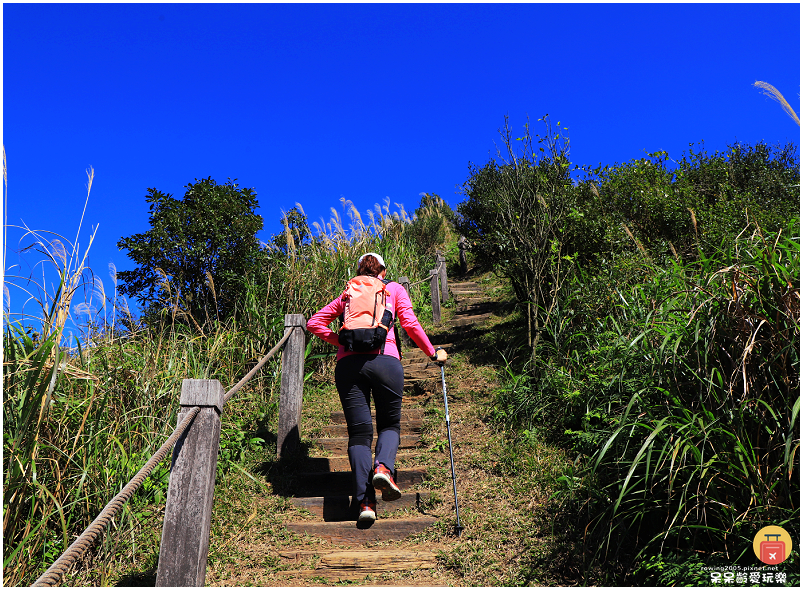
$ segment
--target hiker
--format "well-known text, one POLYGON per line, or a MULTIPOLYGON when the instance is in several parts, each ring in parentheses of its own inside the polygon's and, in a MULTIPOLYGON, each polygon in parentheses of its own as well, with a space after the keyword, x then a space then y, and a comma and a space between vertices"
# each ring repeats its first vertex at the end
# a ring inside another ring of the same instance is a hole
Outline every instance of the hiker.
POLYGON ((307 330, 325 341, 338 347, 335 381, 346 420, 349 438, 348 456, 355 483, 353 505, 359 507, 358 524, 370 524, 376 520, 376 490, 382 491, 382 501, 389 502, 400 499, 401 493, 394 480, 395 459, 400 440, 400 425, 404 375, 393 321, 398 320, 419 348, 435 361, 443 362, 448 358, 445 350, 434 347, 415 316, 409 296, 400 284, 385 280, 386 266, 380 254, 370 252, 359 257, 357 276, 349 281, 344 292, 307 320, 307 330), (378 434, 374 460, 372 454, 373 430, 370 407, 370 396, 374 398, 378 434), (343 316, 344 324, 338 335, 327 327, 338 316, 343 316), (369 320, 361 324, 376 327, 360 328, 358 318, 369 320))

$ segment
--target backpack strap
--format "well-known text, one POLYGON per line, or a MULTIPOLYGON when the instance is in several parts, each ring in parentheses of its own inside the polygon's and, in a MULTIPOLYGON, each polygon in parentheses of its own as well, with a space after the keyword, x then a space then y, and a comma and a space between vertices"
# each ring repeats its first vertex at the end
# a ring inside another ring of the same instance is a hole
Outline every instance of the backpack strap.
POLYGON ((396 322, 393 322, 393 328, 396 340, 396 345, 397 347, 400 360, 402 360, 402 350, 401 339, 398 330, 396 322))
MULTIPOLYGON (((401 361, 402 359, 401 341, 400 340, 396 322, 395 314, 393 313, 389 328, 394 330, 395 337, 396 341, 396 345, 400 359, 401 361)), ((380 350, 380 354, 385 354, 385 349, 386 343, 384 340, 384 343, 380 350)), ((387 279, 381 279, 384 285, 388 285, 391 281, 387 279)))

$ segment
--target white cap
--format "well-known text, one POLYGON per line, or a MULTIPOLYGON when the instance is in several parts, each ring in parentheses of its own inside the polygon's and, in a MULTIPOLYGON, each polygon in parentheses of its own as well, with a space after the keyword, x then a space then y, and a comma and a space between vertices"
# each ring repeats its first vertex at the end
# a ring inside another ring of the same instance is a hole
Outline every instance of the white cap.
POLYGON ((378 254, 373 252, 369 252, 361 256, 358 261, 358 265, 360 265, 362 261, 365 257, 370 255, 374 257, 375 257, 379 264, 385 268, 386 268, 386 264, 384 262, 383 258, 378 254))

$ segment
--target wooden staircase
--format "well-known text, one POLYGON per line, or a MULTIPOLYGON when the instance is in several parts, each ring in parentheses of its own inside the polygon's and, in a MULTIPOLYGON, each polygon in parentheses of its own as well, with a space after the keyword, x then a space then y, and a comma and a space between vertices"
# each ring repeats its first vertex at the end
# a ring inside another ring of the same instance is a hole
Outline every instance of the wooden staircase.
MULTIPOLYGON (((421 485, 428 477, 427 469, 416 464, 424 423, 424 411, 421 404, 428 401, 440 381, 441 371, 420 349, 404 346, 402 352, 405 377, 400 446, 397 456, 395 481, 403 492, 402 499, 385 504, 378 493, 377 510, 378 520, 366 527, 356 526, 357 512, 351 505, 352 475, 347 454, 348 436, 343 412, 335 411, 330 413, 330 422, 314 440, 314 449, 293 479, 291 502, 297 507, 309 512, 313 519, 286 523, 286 528, 296 533, 310 535, 327 541, 316 549, 284 551, 279 555, 291 569, 280 572, 291 586, 311 577, 329 582, 367 580, 372 586, 376 576, 390 572, 410 572, 435 568, 436 554, 418 543, 398 548, 399 542, 423 531, 435 523, 436 519, 423 513, 422 508, 431 496, 421 485), (382 542, 392 542, 391 546, 373 550, 369 547, 382 542)), ((473 300, 483 292, 476 283, 451 283, 449 289, 459 303, 465 299, 447 326, 461 327, 486 318, 491 314, 473 300)), ((452 353, 453 344, 436 344, 452 353)), ((374 446, 377 439, 373 411, 374 446)))

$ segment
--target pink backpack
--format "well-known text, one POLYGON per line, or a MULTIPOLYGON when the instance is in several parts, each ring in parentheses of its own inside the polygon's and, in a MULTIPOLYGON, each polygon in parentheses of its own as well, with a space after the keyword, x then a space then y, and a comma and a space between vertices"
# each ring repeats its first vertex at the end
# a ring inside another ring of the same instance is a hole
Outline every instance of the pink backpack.
POLYGON ((352 279, 348 282, 342 297, 345 301, 345 309, 343 313, 343 325, 338 334, 339 343, 348 351, 355 352, 369 352, 378 349, 383 353, 388 332, 393 327, 394 319, 391 311, 386 308, 386 300, 388 293, 386 286, 389 282, 371 276, 361 275, 352 279))

